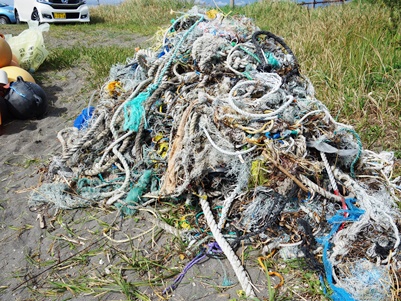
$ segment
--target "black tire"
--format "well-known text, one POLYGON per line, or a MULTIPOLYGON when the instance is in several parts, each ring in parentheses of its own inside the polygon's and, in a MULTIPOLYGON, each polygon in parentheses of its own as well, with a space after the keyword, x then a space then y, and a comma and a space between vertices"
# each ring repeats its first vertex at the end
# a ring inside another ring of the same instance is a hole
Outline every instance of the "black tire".
POLYGON ((17 10, 15 10, 14 15, 15 15, 16 23, 16 24, 20 24, 21 22, 19 16, 19 14, 17 10))
POLYGON ((39 14, 36 8, 35 7, 31 15, 31 19, 32 21, 36 21, 40 22, 40 19, 39 14))
POLYGON ((9 24, 11 23, 8 17, 6 16, 0 16, 0 24, 9 24))

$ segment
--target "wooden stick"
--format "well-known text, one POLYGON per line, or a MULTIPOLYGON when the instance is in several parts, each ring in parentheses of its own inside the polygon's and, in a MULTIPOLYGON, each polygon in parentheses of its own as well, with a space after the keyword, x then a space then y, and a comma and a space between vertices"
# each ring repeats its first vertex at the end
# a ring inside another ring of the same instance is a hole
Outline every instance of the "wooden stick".
POLYGON ((280 165, 264 151, 263 151, 262 155, 268 160, 273 163, 273 165, 279 169, 282 172, 296 183, 304 192, 308 193, 309 191, 305 185, 293 175, 289 172, 282 166, 280 165))

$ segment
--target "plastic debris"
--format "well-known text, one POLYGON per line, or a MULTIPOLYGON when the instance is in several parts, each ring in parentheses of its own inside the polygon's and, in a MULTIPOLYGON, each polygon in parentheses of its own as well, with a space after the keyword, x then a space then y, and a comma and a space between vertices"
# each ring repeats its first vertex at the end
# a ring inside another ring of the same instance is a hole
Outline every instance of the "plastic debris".
POLYGON ((44 61, 48 55, 48 51, 46 50, 43 37, 43 33, 49 31, 50 25, 47 23, 39 24, 39 21, 33 21, 29 20, 27 23, 29 28, 23 31, 17 36, 6 36, 6 39, 12 49, 12 53, 16 55, 17 60, 22 68, 30 72, 35 72, 40 66, 44 61))
POLYGON ((83 129, 87 128, 90 121, 92 117, 95 108, 92 106, 89 107, 82 110, 81 114, 78 115, 74 122, 74 127, 75 127, 80 130, 83 129))
MULTIPOLYGON (((80 131, 64 130, 59 136, 64 152, 50 163, 46 189, 67 179, 71 185, 83 178, 102 181, 102 185, 92 186, 94 198, 86 197, 94 205, 134 209, 163 199, 193 206, 201 205, 204 210, 196 216, 196 223, 179 232, 183 239, 193 242, 209 226, 214 234, 224 234, 233 249, 242 243, 263 245, 265 250, 292 248, 282 252, 286 258, 303 255, 314 269, 330 286, 335 300, 378 300, 389 291, 389 282, 373 288, 371 298, 365 287, 373 281, 368 276, 368 269, 349 271, 339 268, 349 262, 356 266, 363 260, 378 266, 371 276, 376 279, 376 272, 385 279, 389 279, 391 264, 399 260, 400 235, 396 222, 401 216, 396 203, 400 201, 400 179, 391 179, 394 161, 393 152, 376 153, 365 149, 353 127, 335 121, 324 104, 315 98, 313 85, 306 76, 301 74, 296 57, 283 39, 256 27, 250 19, 240 16, 224 16, 215 11, 204 12, 195 7, 176 19, 152 48, 140 50, 124 64, 113 66, 86 128, 80 131), (220 220, 213 224, 205 205, 209 204, 220 220)), ((247 296, 254 295, 242 270, 236 273, 247 296)), ((42 205, 48 198, 37 199, 34 194, 29 203, 31 207, 42 205)), ((231 249, 224 245, 224 253, 229 259, 231 249)), ((157 210, 163 202, 157 202, 152 209, 157 210)), ((62 190, 52 189, 52 194, 62 190)))
POLYGON ((5 96, 6 103, 11 114, 16 118, 21 119, 40 118, 44 116, 47 112, 48 108, 48 102, 46 93, 44 91, 38 84, 26 81, 20 76, 18 76, 17 80, 10 84, 10 88, 8 92, 5 96))

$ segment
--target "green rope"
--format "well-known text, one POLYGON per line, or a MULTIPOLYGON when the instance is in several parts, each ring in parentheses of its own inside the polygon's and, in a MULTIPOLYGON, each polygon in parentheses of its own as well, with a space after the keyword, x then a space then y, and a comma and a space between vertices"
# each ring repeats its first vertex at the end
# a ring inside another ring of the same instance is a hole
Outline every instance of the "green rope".
POLYGON ((147 188, 151 182, 152 174, 152 170, 145 170, 141 177, 139 179, 137 183, 130 191, 127 195, 125 201, 116 203, 116 207, 120 209, 122 214, 126 216, 131 216, 135 214, 137 210, 129 208, 130 206, 134 206, 138 205, 141 201, 141 197, 145 192, 147 188))

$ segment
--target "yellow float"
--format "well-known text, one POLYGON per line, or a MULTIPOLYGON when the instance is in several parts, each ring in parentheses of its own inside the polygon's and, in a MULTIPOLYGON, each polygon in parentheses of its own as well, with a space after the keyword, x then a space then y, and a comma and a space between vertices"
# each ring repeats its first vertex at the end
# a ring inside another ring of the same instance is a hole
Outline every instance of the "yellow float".
POLYGON ((18 76, 20 76, 22 77, 24 81, 33 82, 31 83, 36 83, 34 79, 31 74, 27 71, 19 67, 15 66, 5 66, 7 67, 0 68, 0 70, 4 70, 7 74, 9 83, 13 82, 17 80, 18 76))

